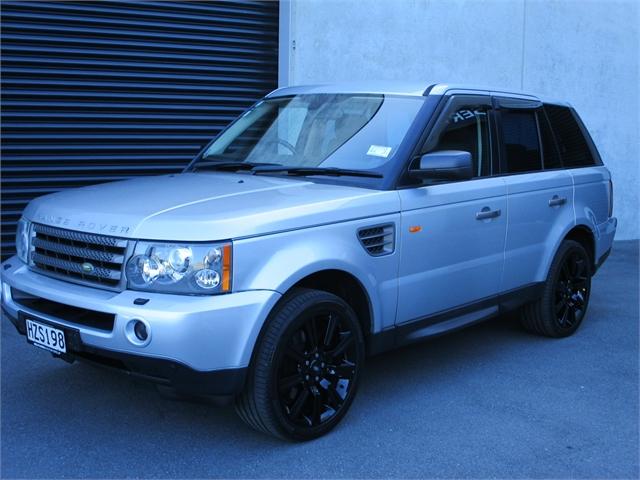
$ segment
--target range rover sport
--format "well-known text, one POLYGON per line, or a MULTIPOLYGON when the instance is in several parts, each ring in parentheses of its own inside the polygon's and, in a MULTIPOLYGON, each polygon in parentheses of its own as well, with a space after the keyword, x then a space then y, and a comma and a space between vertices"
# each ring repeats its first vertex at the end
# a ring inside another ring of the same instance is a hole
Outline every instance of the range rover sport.
POLYGON ((518 309, 524 329, 555 339, 573 334, 585 319, 591 291, 591 278, 610 253, 617 222, 612 214, 612 178, 575 110, 566 103, 505 91, 439 84, 378 86, 367 85, 290 87, 276 90, 250 108, 205 147, 181 174, 140 178, 64 191, 32 200, 18 223, 17 254, 2 264, 2 310, 28 342, 68 361, 85 360, 120 368, 180 392, 232 400, 241 418, 255 429, 287 439, 308 440, 329 432, 344 416, 354 399, 366 356, 479 322, 506 310, 518 309))

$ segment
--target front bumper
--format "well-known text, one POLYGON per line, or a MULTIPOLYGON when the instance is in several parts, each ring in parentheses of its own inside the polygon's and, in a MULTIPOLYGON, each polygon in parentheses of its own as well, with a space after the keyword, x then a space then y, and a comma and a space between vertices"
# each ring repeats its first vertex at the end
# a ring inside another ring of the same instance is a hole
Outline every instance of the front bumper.
POLYGON ((34 317, 63 330, 76 339, 70 343, 69 359, 86 359, 113 366, 169 384, 180 390, 199 394, 224 395, 236 393, 243 387, 244 373, 250 362, 252 351, 261 328, 269 313, 280 297, 280 293, 265 290, 240 292, 215 296, 184 296, 130 291, 114 292, 73 284, 32 272, 15 256, 2 264, 2 310, 24 335, 24 315, 34 317), (37 304, 24 302, 11 291, 33 296, 46 302, 71 306, 101 315, 107 314, 113 318, 113 326, 110 330, 85 322, 81 324, 74 321, 73 317, 38 308, 37 304), (129 340, 126 331, 127 323, 138 318, 149 326, 150 340, 145 346, 136 345, 129 340), (133 302, 142 298, 149 301, 141 305, 133 302))

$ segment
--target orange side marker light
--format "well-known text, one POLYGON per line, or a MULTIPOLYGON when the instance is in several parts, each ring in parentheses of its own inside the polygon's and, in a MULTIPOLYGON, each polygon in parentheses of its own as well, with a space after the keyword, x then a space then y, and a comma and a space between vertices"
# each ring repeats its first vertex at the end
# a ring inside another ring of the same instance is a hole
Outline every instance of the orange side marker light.
POLYGON ((223 245, 222 266, 222 292, 229 292, 231 288, 231 262, 232 250, 231 245, 223 245))
POLYGON ((410 226, 409 228, 409 232, 412 233, 417 233, 423 230, 421 226, 410 226))

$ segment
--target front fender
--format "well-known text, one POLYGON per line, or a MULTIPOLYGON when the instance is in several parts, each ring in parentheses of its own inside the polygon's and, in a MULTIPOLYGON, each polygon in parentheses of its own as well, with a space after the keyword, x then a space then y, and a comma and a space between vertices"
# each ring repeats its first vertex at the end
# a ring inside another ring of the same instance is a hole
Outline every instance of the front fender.
POLYGON ((394 252, 385 256, 373 257, 363 248, 358 239, 357 232, 360 228, 381 224, 392 223, 396 225, 396 238, 399 221, 399 214, 392 214, 378 217, 349 221, 252 238, 241 239, 234 242, 234 291, 253 290, 273 290, 283 294, 298 282, 309 275, 326 270, 341 270, 355 277, 364 288, 370 300, 373 331, 377 332, 394 324, 397 300, 399 254, 398 249, 397 238, 394 252))

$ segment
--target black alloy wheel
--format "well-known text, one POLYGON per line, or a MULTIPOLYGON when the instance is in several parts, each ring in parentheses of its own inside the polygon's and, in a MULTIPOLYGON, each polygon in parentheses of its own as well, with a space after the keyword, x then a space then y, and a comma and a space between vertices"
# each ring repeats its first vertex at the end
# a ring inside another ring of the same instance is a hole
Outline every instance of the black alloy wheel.
POLYGON ((568 252, 562 264, 556 284, 555 295, 555 314, 559 327, 563 329, 571 329, 582 321, 586 311, 586 304, 589 297, 590 289, 590 269, 588 257, 586 259, 580 250, 575 249, 568 252))
POLYGON ((296 289, 281 300, 268 320, 255 353, 245 389, 236 402, 236 409, 243 420, 255 429, 286 439, 299 441, 317 438, 332 429, 345 415, 355 396, 365 356, 364 338, 355 312, 344 300, 328 292, 308 289, 296 289))
POLYGON ((531 332, 555 338, 565 337, 574 333, 581 324, 585 317, 589 301, 593 268, 591 259, 582 244, 572 240, 564 240, 560 246, 552 262, 547 279, 544 285, 542 296, 537 300, 523 307, 521 313, 521 321, 523 326, 531 332))
POLYGON ((321 307, 308 310, 297 327, 284 342, 284 347, 278 355, 273 394, 282 413, 290 424, 304 428, 313 428, 327 422, 342 409, 353 385, 358 358, 356 342, 356 336, 340 310, 329 307, 321 307))

